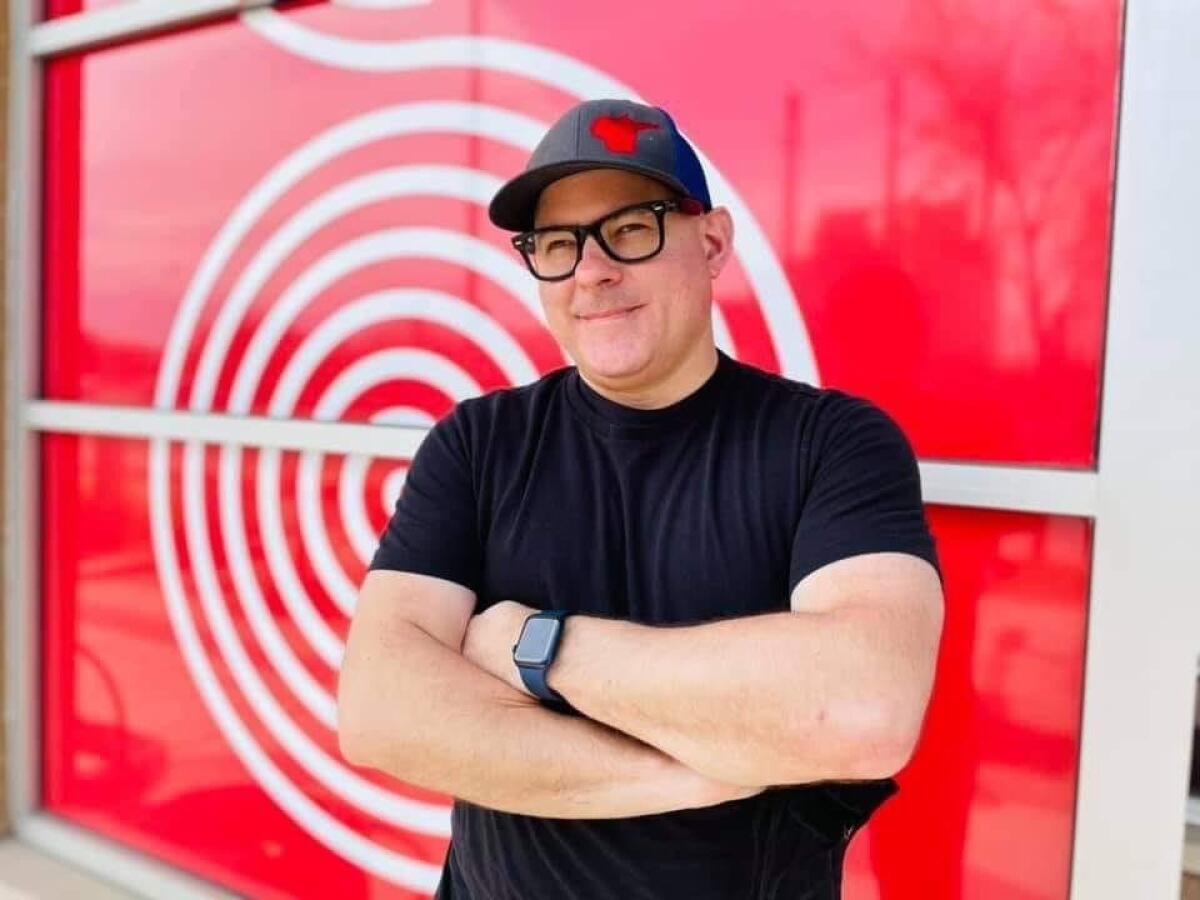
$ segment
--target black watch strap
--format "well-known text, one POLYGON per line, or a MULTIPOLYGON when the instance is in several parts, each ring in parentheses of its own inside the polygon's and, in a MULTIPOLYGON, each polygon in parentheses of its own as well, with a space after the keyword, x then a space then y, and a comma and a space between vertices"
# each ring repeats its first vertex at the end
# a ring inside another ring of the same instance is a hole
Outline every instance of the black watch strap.
POLYGON ((548 685, 546 674, 547 670, 554 660, 561 642, 562 632, 570 612, 565 610, 546 610, 529 616, 534 617, 558 619, 561 626, 556 639, 550 650, 549 658, 544 665, 517 665, 521 680, 532 694, 542 700, 545 705, 564 711, 574 711, 568 702, 548 685))

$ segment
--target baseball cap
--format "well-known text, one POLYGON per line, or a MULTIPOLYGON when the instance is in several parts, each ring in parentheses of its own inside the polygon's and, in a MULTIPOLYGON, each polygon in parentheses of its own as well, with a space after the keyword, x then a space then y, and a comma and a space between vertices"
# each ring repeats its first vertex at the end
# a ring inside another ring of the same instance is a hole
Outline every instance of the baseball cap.
POLYGON ((581 102, 562 115, 536 145, 523 172, 506 182, 491 200, 488 211, 490 220, 500 228, 518 232, 532 228, 537 201, 542 190, 552 182, 573 173, 596 168, 622 169, 646 175, 701 203, 706 212, 712 208, 706 179, 696 152, 678 130, 670 115, 664 109, 622 99, 598 99, 581 102))

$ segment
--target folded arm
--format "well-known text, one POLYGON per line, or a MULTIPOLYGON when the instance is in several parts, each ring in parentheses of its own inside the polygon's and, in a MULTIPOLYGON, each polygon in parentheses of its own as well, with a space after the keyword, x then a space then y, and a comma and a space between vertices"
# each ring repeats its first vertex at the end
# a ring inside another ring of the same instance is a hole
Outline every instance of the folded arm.
POLYGON ((548 672, 548 684, 586 716, 646 742, 708 777, 739 784, 776 784, 889 777, 908 762, 916 742, 931 689, 942 622, 942 594, 937 572, 924 560, 904 553, 873 553, 846 558, 823 567, 798 584, 791 599, 792 611, 727 619, 686 626, 653 627, 615 620, 576 615, 568 620, 558 655, 548 672))
POLYGON ((474 605, 474 593, 451 582, 408 573, 374 571, 366 577, 353 620, 339 682, 339 741, 343 755, 353 764, 372 767, 410 783, 437 790, 486 807, 530 815, 563 818, 603 818, 632 816, 705 806, 752 795, 759 790, 720 783, 698 773, 655 748, 600 723, 549 711, 528 695, 474 665, 458 652, 474 605))

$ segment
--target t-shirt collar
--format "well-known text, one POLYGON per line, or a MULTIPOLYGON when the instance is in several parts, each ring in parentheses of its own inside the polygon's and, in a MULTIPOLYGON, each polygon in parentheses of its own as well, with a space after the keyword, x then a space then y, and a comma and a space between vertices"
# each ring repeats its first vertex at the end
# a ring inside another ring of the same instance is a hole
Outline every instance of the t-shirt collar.
POLYGON ((690 394, 667 406, 653 409, 631 407, 612 400, 595 391, 580 375, 577 367, 572 367, 566 384, 567 396, 573 408, 594 428, 602 434, 624 437, 648 437, 665 432, 702 417, 709 411, 735 363, 726 353, 717 347, 717 364, 713 372, 704 383, 690 394))

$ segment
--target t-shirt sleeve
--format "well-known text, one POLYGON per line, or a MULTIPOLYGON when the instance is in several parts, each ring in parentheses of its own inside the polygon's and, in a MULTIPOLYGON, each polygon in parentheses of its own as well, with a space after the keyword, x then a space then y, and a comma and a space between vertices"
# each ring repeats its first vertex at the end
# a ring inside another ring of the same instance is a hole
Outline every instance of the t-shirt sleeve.
POLYGON ((433 426, 419 446, 410 466, 395 506, 369 568, 413 572, 450 580, 479 593, 483 553, 478 528, 476 494, 470 457, 463 429, 462 403, 433 426))
POLYGON ((831 389, 812 433, 808 463, 808 485, 799 521, 793 537, 788 592, 808 574, 835 560, 866 553, 891 551, 911 553, 930 562, 943 579, 934 540, 925 517, 917 460, 905 435, 889 415, 869 401, 831 389))

